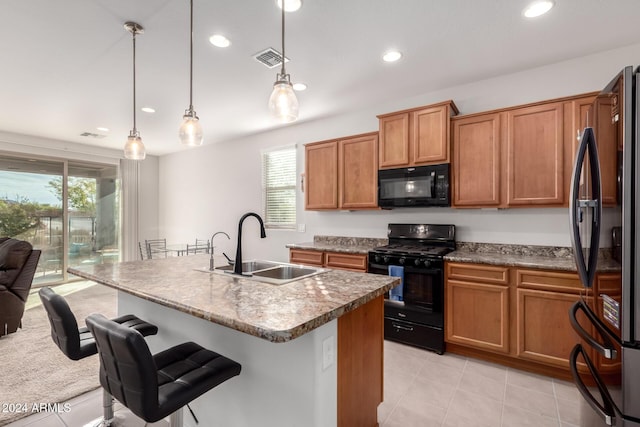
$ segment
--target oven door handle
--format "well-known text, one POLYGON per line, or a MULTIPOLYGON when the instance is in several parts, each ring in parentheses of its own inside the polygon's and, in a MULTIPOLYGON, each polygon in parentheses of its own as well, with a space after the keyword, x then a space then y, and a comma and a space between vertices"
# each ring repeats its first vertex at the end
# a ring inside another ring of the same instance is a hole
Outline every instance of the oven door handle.
POLYGON ((587 402, 600 417, 604 420, 607 425, 611 426, 615 425, 616 412, 613 400, 600 376, 596 371, 591 360, 585 352, 581 344, 577 344, 571 351, 569 363, 572 376, 579 391, 587 402), (580 377, 577 368, 577 357, 581 354, 595 382, 602 400, 604 404, 600 404, 589 390, 580 377))
MULTIPOLYGON (((438 268, 420 268, 412 266, 404 266, 404 273, 418 273, 432 275, 436 275, 441 274, 443 270, 438 268)), ((368 270, 377 269, 388 270, 389 265, 383 265, 370 263, 368 266, 368 270)), ((397 264, 398 265, 402 266, 401 264, 397 264)))
POLYGON ((398 330, 403 330, 411 332, 415 330, 414 329, 413 327, 408 327, 394 323, 395 322, 392 322, 392 326, 398 330))
POLYGON ((611 338, 613 335, 607 328, 585 304, 583 300, 580 299, 573 304, 569 311, 569 319, 572 326, 579 336, 604 357, 608 359, 615 359, 617 356, 617 352, 611 338), (602 339, 605 344, 602 344, 595 340, 592 335, 581 326, 577 320, 577 311, 582 311, 587 317, 602 339))

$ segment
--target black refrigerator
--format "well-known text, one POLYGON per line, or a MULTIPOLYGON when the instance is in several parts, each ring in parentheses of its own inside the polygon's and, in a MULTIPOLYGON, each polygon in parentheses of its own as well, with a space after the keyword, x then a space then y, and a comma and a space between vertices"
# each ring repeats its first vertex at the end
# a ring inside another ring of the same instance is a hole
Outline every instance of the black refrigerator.
POLYGON ((640 272, 640 230, 637 226, 640 213, 638 205, 640 186, 636 169, 640 164, 637 146, 638 137, 640 88, 640 69, 625 67, 596 98, 588 110, 587 125, 581 136, 572 176, 570 204, 570 229, 577 270, 584 287, 580 297, 569 311, 569 320, 581 339, 571 352, 570 367, 575 384, 582 395, 581 425, 585 427, 611 425, 629 427, 640 427, 640 285, 637 285, 640 272), (613 266, 614 276, 622 279, 602 282, 596 279, 602 271, 598 263, 613 266))

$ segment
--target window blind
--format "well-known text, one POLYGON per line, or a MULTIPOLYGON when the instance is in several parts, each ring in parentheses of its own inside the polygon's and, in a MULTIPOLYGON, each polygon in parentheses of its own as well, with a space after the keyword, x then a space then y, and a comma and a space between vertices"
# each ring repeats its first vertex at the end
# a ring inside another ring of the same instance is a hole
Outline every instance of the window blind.
POLYGON ((265 228, 295 229, 296 225, 296 150, 294 146, 262 152, 263 192, 263 208, 265 228))

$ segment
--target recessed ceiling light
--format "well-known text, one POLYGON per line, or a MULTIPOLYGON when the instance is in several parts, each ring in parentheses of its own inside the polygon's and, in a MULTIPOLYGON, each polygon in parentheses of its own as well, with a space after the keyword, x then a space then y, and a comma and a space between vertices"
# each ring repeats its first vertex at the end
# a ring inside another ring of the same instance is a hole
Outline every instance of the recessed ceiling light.
POLYGON ((294 83, 293 85, 293 89, 296 91, 303 91, 307 89, 307 85, 303 83, 294 83))
POLYGON ((209 39, 210 43, 217 47, 219 47, 223 48, 228 47, 231 43, 229 39, 222 35, 218 34, 213 34, 209 39))
POLYGON ((393 62, 397 61, 402 57, 402 53, 401 53, 397 51, 389 51, 383 55, 383 60, 386 62, 393 62))
MULTIPOLYGON (((288 12, 292 12, 296 11, 301 8, 302 4, 302 0, 284 0, 285 5, 285 11, 288 12)), ((279 8, 282 8, 282 2, 283 0, 276 0, 277 4, 279 8)))
POLYGON ((144 112, 149 113, 154 113, 157 111, 153 108, 149 107, 143 107, 140 109, 144 112))
POLYGON ((109 128, 103 127, 97 127, 96 129, 103 132, 108 132, 109 130, 109 128))
POLYGON ((532 18, 540 16, 548 12, 555 4, 553 0, 538 0, 529 4, 523 11, 523 15, 528 18, 532 18))

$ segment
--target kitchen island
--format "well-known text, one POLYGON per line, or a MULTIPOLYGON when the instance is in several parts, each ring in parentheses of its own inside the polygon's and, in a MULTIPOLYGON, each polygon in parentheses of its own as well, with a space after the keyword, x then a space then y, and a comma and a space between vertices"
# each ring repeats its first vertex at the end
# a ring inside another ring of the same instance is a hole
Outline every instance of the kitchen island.
MULTIPOLYGON (((399 283, 398 278, 334 270, 281 285, 274 285, 228 274, 203 272, 209 265, 209 255, 192 256, 68 268, 70 273, 118 289, 118 313, 132 313, 159 326, 159 334, 146 340, 153 353, 184 341, 194 341, 242 364, 241 375, 216 388, 195 401, 192 406, 202 425, 247 426, 374 426, 378 423, 376 409, 382 398, 383 294, 399 283)), ((185 425, 195 425, 191 416, 185 413, 185 425)), ((216 258, 216 265, 226 263, 216 258)))

